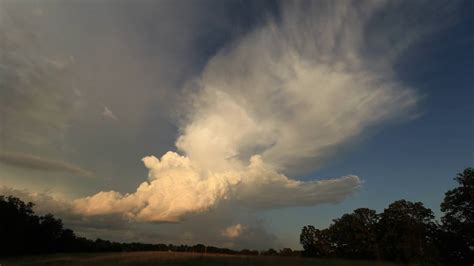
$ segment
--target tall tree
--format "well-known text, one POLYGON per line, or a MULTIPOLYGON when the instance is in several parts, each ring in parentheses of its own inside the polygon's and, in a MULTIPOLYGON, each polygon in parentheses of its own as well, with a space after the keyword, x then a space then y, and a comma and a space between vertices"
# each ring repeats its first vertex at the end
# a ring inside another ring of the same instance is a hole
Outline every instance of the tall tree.
POLYGON ((458 174, 454 179, 458 182, 459 186, 445 193, 445 198, 441 205, 441 211, 445 213, 442 219, 442 229, 440 243, 441 241, 443 254, 446 262, 454 263, 460 265, 468 265, 474 261, 474 173, 474 168, 466 168, 463 172, 458 174))
POLYGON ((436 227, 433 212, 429 209, 424 207, 421 202, 412 202, 404 200, 400 200, 392 203, 384 211, 381 215, 380 221, 378 225, 378 237, 383 258, 389 260, 402 261, 406 262, 411 261, 428 261, 433 260, 436 254, 434 247, 434 239, 436 227))
POLYGON ((333 224, 329 227, 331 239, 335 246, 337 257, 368 259, 377 258, 378 250, 376 228, 379 218, 375 211, 367 208, 360 208, 349 214, 344 214, 340 219, 335 219, 333 224))
POLYGON ((328 229, 320 230, 315 228, 314 226, 309 225, 303 227, 300 237, 300 242, 304 248, 303 255, 307 256, 318 257, 325 257, 333 255, 333 249, 330 238, 328 229))
POLYGON ((30 202, 26 203, 15 197, 9 196, 8 197, 0 196, 0 212, 1 216, 0 223, 0 254, 16 254, 28 252, 37 244, 33 240, 39 226, 39 218, 34 215, 33 208, 34 204, 30 202))
POLYGON ((43 243, 40 243, 41 248, 42 246, 43 251, 47 251, 52 252, 58 250, 58 244, 63 234, 63 227, 62 220, 56 218, 51 214, 47 214, 47 215, 40 217, 40 223, 39 228, 40 238, 43 243))

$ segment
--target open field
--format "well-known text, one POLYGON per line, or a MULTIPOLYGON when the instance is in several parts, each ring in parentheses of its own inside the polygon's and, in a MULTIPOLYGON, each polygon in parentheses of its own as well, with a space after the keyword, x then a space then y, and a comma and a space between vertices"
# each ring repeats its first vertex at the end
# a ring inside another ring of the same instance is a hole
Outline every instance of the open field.
POLYGON ((0 259, 1 266, 20 265, 121 265, 141 265, 145 266, 152 265, 183 266, 189 265, 198 266, 221 266, 248 265, 263 266, 267 265, 276 266, 310 265, 331 266, 347 265, 352 266, 361 266, 366 265, 383 266, 398 265, 385 262, 363 261, 355 261, 324 259, 317 259, 294 257, 248 256, 223 255, 191 253, 157 252, 126 252, 121 253, 91 253, 63 254, 28 256, 17 258, 0 259))

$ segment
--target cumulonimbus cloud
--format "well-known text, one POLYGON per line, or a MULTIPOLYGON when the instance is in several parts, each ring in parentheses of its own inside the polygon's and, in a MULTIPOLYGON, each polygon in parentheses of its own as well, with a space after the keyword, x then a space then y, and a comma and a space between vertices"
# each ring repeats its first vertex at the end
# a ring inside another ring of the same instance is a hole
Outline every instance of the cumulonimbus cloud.
POLYGON ((62 161, 52 159, 28 154, 12 152, 0 152, 0 163, 5 163, 17 167, 29 169, 46 171, 61 172, 66 172, 86 177, 94 177, 93 173, 73 164, 62 161))
POLYGON ((290 179, 266 166, 258 155, 252 157, 251 162, 247 167, 220 172, 213 172, 202 168, 187 157, 181 156, 174 152, 169 152, 160 159, 153 156, 145 157, 143 161, 149 170, 149 181, 142 183, 134 193, 123 195, 115 191, 101 192, 89 197, 74 200, 75 211, 89 216, 100 215, 120 214, 131 220, 163 222, 177 222, 186 214, 206 211, 223 200, 231 200, 251 208, 269 208, 308 205, 340 201, 352 193, 360 184, 359 178, 355 176, 348 176, 330 180, 303 182, 290 179))
POLYGON ((271 20, 221 51, 209 61, 202 74, 194 83, 198 88, 184 108, 185 116, 176 146, 184 155, 168 152, 159 159, 153 156, 144 157, 143 161, 149 170, 149 180, 141 184, 134 193, 124 195, 114 191, 100 192, 93 196, 77 199, 74 203, 74 211, 86 215, 119 214, 133 220, 162 222, 178 221, 188 214, 203 212, 222 202, 230 201, 253 208, 272 208, 292 206, 306 206, 340 201, 351 195, 361 184, 359 177, 352 175, 326 180, 298 181, 287 176, 314 170, 331 157, 338 148, 352 142, 372 127, 392 118, 399 117, 411 111, 417 102, 417 96, 413 90, 400 84, 391 72, 394 55, 364 55, 364 31, 369 20, 384 4, 364 1, 364 8, 356 8, 347 2, 327 2, 320 4, 299 2, 285 5, 280 20, 271 20))

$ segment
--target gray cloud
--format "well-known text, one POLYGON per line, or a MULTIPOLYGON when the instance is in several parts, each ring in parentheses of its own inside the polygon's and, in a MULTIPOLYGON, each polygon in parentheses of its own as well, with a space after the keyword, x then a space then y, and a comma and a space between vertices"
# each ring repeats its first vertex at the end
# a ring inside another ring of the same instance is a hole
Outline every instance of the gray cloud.
POLYGON ((56 215, 63 216, 68 213, 70 207, 69 203, 65 200, 58 197, 55 197, 50 194, 41 192, 31 192, 25 189, 17 189, 9 187, 4 186, 0 186, 0 195, 9 196, 14 196, 19 198, 25 202, 32 202, 35 204, 34 211, 42 215, 48 213, 54 212, 56 215))
POLYGON ((94 174, 80 167, 73 164, 61 161, 29 154, 18 153, 8 152, 0 152, 0 163, 8 164, 13 166, 27 169, 47 171, 62 172, 66 172, 83 176, 88 177, 94 177, 94 174))
MULTIPOLYGON (((115 189, 125 191, 140 181, 144 172, 140 164, 140 158, 149 153, 163 153, 172 148, 177 131, 175 119, 178 112, 176 103, 182 96, 180 87, 187 79, 199 72, 206 57, 214 53, 218 46, 226 40, 221 37, 234 29, 235 24, 228 15, 230 10, 226 3, 197 2, 192 4, 184 1, 141 1, 137 4, 126 1, 103 2, 99 3, 87 1, 72 5, 68 2, 52 0, 47 3, 28 1, 0 1, 0 80, 2 87, 0 91, 0 150, 18 150, 26 153, 45 154, 52 157, 69 159, 101 176, 115 178, 115 189), (104 123, 103 104, 119 119, 120 123, 104 123), (153 143, 148 142, 149 138, 154 138, 153 143)), ((89 188, 96 191, 99 186, 89 188)))

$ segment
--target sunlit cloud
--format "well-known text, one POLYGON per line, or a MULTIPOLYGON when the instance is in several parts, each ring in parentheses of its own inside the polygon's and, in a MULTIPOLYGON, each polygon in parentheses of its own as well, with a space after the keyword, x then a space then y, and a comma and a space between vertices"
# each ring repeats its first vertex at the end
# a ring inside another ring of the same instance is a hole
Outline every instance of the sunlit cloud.
POLYGON ((242 169, 235 169, 224 172, 212 172, 202 168, 188 158, 173 152, 169 152, 160 159, 153 156, 145 157, 143 161, 149 170, 149 181, 142 183, 134 193, 123 195, 116 191, 100 192, 92 196, 74 200, 74 212, 89 216, 115 214, 119 214, 128 219, 140 221, 167 222, 178 222, 187 214, 203 212, 215 207, 218 203, 233 202, 245 205, 250 208, 270 208, 294 206, 309 206, 322 203, 339 202, 355 191, 361 183, 357 176, 350 176, 327 180, 304 182, 290 179, 283 175, 276 172, 263 163, 259 156, 252 157, 250 164, 242 169))
POLYGON ((366 23, 382 5, 377 3, 365 3, 363 15, 345 3, 334 3, 326 6, 298 3, 284 5, 282 21, 270 20, 209 60, 201 76, 192 83, 198 90, 190 96, 189 105, 183 107, 184 119, 176 145, 181 154, 169 152, 159 159, 151 155, 142 159, 149 171, 149 180, 141 184, 135 192, 123 195, 114 190, 75 200, 75 211, 90 216, 114 213, 137 221, 176 222, 191 214, 205 212, 221 204, 232 202, 253 209, 263 209, 293 206, 312 206, 323 203, 340 202, 355 192, 361 185, 360 177, 352 175, 326 180, 298 181, 287 176, 315 170, 333 157, 339 148, 356 140, 371 128, 390 119, 410 114, 417 102, 418 97, 412 89, 400 84, 389 70, 392 60, 383 61, 386 66, 375 69, 370 66, 377 58, 363 55, 363 36, 366 23))

